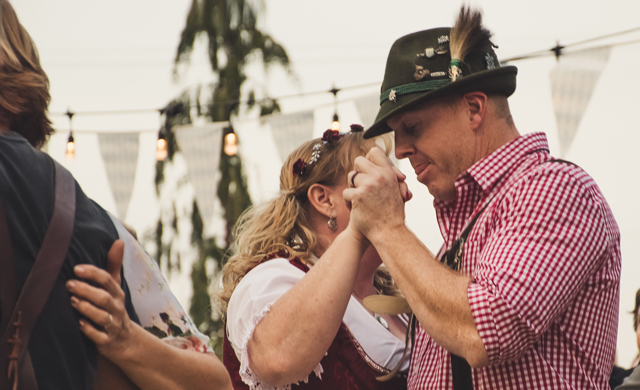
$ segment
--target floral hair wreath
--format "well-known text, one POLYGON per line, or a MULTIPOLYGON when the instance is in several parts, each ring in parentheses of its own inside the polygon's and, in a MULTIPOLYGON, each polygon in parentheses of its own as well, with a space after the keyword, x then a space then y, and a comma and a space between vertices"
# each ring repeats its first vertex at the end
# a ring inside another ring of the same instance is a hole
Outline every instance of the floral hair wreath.
MULTIPOLYGON (((293 164, 292 172, 295 178, 305 174, 308 166, 318 161, 320 157, 320 149, 323 144, 329 144, 339 140, 342 135, 345 135, 349 133, 340 133, 340 131, 328 129, 323 133, 322 142, 318 142, 313 147, 313 151, 309 163, 305 163, 304 159, 300 158, 293 164)), ((352 124, 350 127, 350 133, 362 132, 364 130, 363 126, 356 124, 352 124)))

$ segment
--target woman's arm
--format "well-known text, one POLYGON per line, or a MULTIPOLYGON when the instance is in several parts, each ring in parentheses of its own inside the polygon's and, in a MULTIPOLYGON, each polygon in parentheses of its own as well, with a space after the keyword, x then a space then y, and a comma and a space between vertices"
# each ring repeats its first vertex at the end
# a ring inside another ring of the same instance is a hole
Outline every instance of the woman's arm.
POLYGON ((67 287, 73 295, 71 299, 72 305, 95 325, 86 320, 80 320, 81 329, 89 338, 95 342, 100 353, 116 365, 141 389, 186 389, 208 387, 218 389, 231 389, 230 379, 224 366, 213 354, 181 349, 168 345, 129 319, 124 304, 124 293, 120 287, 120 271, 122 264, 124 244, 120 241, 116 241, 109 252, 108 272, 93 266, 85 265, 76 266, 75 271, 79 278, 92 282, 101 287, 94 287, 82 281, 74 280, 68 282, 67 287))
POLYGON ((257 325, 247 345, 251 370, 261 379, 271 384, 287 384, 296 382, 310 374, 324 356, 336 335, 349 301, 361 258, 368 244, 359 234, 347 227, 334 241, 328 249, 306 275, 272 305, 270 310, 257 325))

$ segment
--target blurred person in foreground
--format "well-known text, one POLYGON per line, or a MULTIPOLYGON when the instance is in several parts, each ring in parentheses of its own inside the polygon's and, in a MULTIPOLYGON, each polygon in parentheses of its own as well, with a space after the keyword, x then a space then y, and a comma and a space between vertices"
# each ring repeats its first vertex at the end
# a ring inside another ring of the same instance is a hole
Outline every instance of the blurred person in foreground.
POLYGON ((490 32, 481 25, 481 13, 463 6, 454 27, 432 29, 411 34, 397 40, 390 50, 380 97, 381 106, 375 122, 365 133, 366 138, 393 131, 395 136, 395 154, 398 159, 408 158, 421 182, 435 198, 434 205, 444 244, 436 258, 405 225, 404 205, 397 192, 396 175, 390 162, 383 152, 373 149, 365 158, 357 157, 344 197, 351 205, 351 226, 363 233, 374 246, 419 320, 408 381, 408 389, 606 389, 614 361, 617 332, 621 259, 619 228, 603 195, 591 176, 574 164, 551 157, 544 132, 519 135, 510 112, 507 98, 516 90, 516 67, 501 65, 494 52, 490 32))
MULTIPOLYGON (((279 194, 273 199, 254 206, 244 213, 236 225, 234 233, 236 252, 223 268, 223 289, 219 295, 226 327, 223 360, 231 375, 235 389, 287 389, 292 387, 310 389, 406 389, 406 377, 394 375, 396 367, 407 370, 409 361, 404 359, 407 318, 396 316, 379 316, 365 309, 361 302, 365 296, 398 293, 386 270, 380 268, 381 260, 375 251, 362 236, 352 228, 342 193, 347 186, 347 172, 352 169, 355 157, 365 155, 376 141, 363 139, 362 126, 352 125, 350 133, 327 130, 322 138, 307 142, 291 153, 281 169, 279 194), (376 378, 388 374, 392 380, 380 383, 376 378)), ((400 174, 396 182, 396 190, 403 199, 411 198, 400 174)), ((387 150, 392 149, 387 136, 387 150)))
POLYGON ((630 313, 633 315, 633 325, 636 336, 636 340, 639 353, 633 361, 630 369, 626 369, 616 366, 615 365, 609 382, 612 389, 616 388, 624 382, 624 386, 618 387, 621 389, 640 389, 640 364, 640 320, 638 315, 640 310, 640 288, 636 293, 634 310, 630 313))
MULTIPOLYGON (((55 283, 29 339, 28 349, 38 389, 82 389, 117 388, 168 389, 213 387, 222 388, 229 385, 229 378, 222 364, 206 346, 207 338, 199 333, 172 295, 157 267, 122 224, 84 194, 75 181, 75 213, 70 244, 55 283), (156 336, 167 336, 164 342, 156 336)), ((0 196, 6 216, 13 256, 17 294, 21 292, 50 223, 54 200, 54 160, 38 149, 54 131, 46 114, 50 98, 48 79, 40 64, 36 48, 8 1, 0 0, 0 196)), ((0 320, 4 329, 11 314, 5 310, 0 315, 0 320)), ((27 384, 15 382, 17 375, 9 373, 9 378, 21 389, 27 384)), ((0 373, 13 372, 11 368, 1 367, 0 373)), ((1 307, 10 307, 4 295, 1 307)))

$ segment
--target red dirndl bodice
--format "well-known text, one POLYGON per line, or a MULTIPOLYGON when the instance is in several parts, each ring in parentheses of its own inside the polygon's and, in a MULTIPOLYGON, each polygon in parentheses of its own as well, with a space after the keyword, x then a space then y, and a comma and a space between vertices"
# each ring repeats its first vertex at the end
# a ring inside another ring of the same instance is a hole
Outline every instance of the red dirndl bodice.
MULTIPOLYGON (((386 373, 380 370, 375 362, 368 358, 363 349, 355 339, 344 323, 342 323, 334 340, 328 350, 326 355, 320 362, 323 368, 322 379, 318 378, 314 373, 310 373, 308 383, 303 382, 297 385, 292 385, 291 389, 328 390, 395 390, 406 389, 406 377, 396 377, 386 382, 379 382, 375 378, 386 373)), ((225 331, 223 349, 223 362, 230 375, 234 389, 239 390, 248 390, 249 388, 242 380, 239 373, 240 363, 227 337, 225 331)), ((296 258, 289 262, 306 273, 310 269, 296 258)))

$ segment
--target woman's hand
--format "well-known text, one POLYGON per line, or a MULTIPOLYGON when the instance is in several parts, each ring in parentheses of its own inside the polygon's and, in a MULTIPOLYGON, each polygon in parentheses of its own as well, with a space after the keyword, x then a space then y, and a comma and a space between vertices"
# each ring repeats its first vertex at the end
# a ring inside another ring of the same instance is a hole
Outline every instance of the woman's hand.
POLYGON ((108 358, 116 353, 123 353, 128 345, 127 341, 130 334, 131 323, 125 308, 125 295, 120 286, 121 279, 120 274, 122 266, 124 247, 124 243, 118 239, 113 245, 108 254, 107 271, 91 265, 78 265, 73 269, 80 280, 71 280, 67 282, 67 289, 72 293, 71 302, 72 306, 87 318, 80 320, 80 326, 83 333, 96 344, 99 352, 108 358), (99 287, 91 286, 89 282, 99 287))

